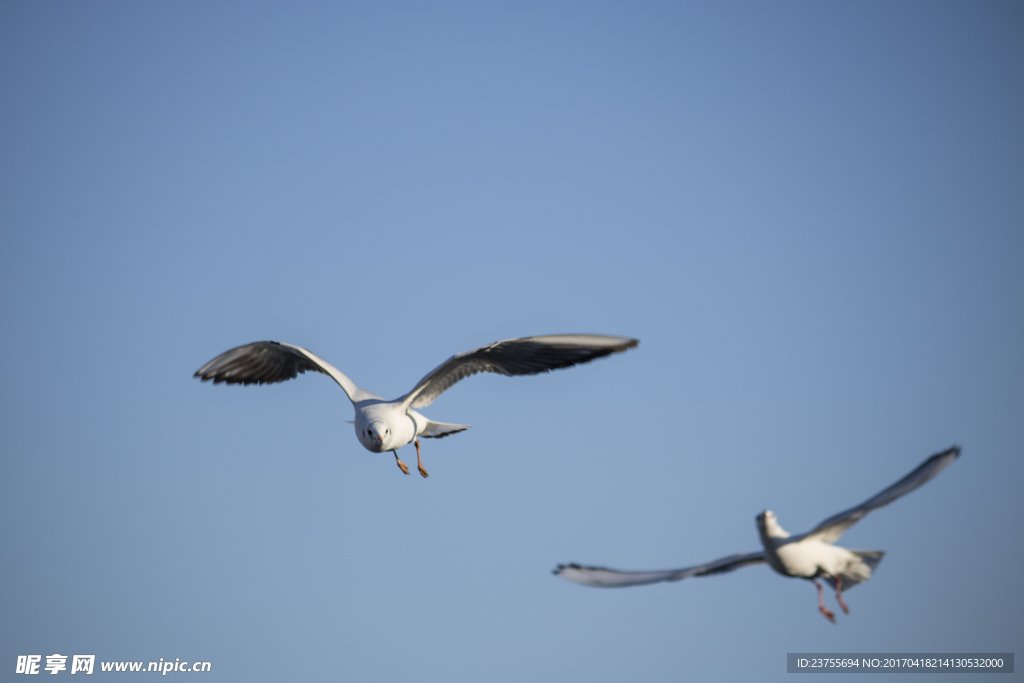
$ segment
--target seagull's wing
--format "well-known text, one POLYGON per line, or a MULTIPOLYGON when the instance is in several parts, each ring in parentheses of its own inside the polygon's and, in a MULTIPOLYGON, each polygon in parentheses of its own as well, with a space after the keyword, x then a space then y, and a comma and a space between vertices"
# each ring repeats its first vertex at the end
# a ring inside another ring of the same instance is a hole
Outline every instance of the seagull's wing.
POLYGON ((929 458, 913 471, 897 482, 863 503, 826 519, 802 538, 812 538, 828 543, 832 543, 838 540, 844 532, 873 510, 885 506, 921 486, 937 475, 954 461, 960 454, 960 447, 954 446, 929 458))
POLYGON ((320 372, 333 378, 353 402, 368 397, 369 392, 358 388, 350 379, 330 364, 302 347, 274 341, 260 341, 237 347, 223 353, 212 360, 195 372, 194 376, 204 381, 212 380, 214 384, 269 384, 289 380, 306 371, 320 372))
POLYGON ((639 340, 613 336, 572 334, 540 336, 501 341, 453 356, 429 373, 406 395, 400 399, 404 407, 421 408, 428 406, 443 392, 462 379, 481 372, 489 372, 510 376, 535 374, 584 363, 637 346, 639 340))
POLYGON ((580 584, 598 587, 622 587, 649 584, 664 581, 676 581, 695 576, 707 576, 729 572, 744 566, 765 563, 766 559, 763 550, 751 553, 728 556, 702 565, 674 570, 639 572, 624 572, 601 567, 586 567, 575 564, 561 565, 552 573, 560 577, 580 584))

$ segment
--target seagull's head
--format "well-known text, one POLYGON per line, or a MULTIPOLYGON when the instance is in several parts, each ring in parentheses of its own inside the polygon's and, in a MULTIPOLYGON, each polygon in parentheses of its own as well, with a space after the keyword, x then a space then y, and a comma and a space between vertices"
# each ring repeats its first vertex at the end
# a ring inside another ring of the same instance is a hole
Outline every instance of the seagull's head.
POLYGON ((359 438, 363 445, 369 450, 373 452, 383 452, 390 450, 389 446, 392 439, 392 434, 389 426, 386 422, 379 420, 374 420, 365 425, 359 433, 359 438))
POLYGON ((757 515, 756 520, 760 535, 771 537, 788 537, 789 535, 779 524, 775 515, 771 510, 766 510, 757 515))

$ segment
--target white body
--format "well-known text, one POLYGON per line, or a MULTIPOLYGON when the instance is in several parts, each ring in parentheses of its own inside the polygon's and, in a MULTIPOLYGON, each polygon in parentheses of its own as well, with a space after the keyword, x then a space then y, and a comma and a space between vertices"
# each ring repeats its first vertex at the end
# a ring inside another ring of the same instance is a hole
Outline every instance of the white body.
POLYGON ((355 414, 354 426, 357 438, 367 450, 378 453, 396 450, 410 443, 425 432, 430 421, 419 413, 402 405, 400 401, 386 401, 382 399, 367 399, 353 403, 355 414))
MULTIPOLYGON (((766 511, 757 517, 758 528, 766 562, 777 572, 785 576, 812 579, 819 577, 835 578, 842 577, 844 584, 849 587, 868 580, 873 568, 862 556, 851 550, 823 541, 820 537, 813 535, 793 537, 780 526, 772 511, 766 511)), ((882 551, 870 551, 872 556, 882 551)))

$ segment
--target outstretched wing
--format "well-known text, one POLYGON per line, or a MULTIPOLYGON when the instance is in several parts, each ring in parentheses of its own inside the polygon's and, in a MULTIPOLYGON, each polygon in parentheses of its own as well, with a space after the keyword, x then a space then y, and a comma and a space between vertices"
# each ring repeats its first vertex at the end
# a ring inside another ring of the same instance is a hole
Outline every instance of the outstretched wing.
POLYGON ((918 467, 903 478, 873 497, 859 505, 837 514, 823 521, 812 530, 803 536, 803 538, 813 538, 829 543, 837 541, 844 532, 873 510, 887 505, 919 487, 936 476, 953 462, 960 454, 960 447, 954 446, 927 459, 918 467))
POLYGON ((510 376, 535 374, 584 363, 637 346, 638 340, 630 338, 600 335, 577 335, 539 336, 501 341, 453 356, 429 373, 406 395, 400 399, 405 407, 420 408, 428 406, 443 392, 462 379, 481 372, 489 372, 510 376))
POLYGON ((353 401, 373 396, 364 390, 360 389, 346 376, 333 366, 306 349, 294 345, 273 341, 261 341, 237 347, 223 353, 212 360, 195 372, 194 376, 204 381, 212 380, 214 384, 269 384, 289 380, 306 371, 320 372, 333 378, 353 401))
POLYGON ((674 570, 639 572, 624 572, 601 567, 587 567, 576 564, 560 565, 552 572, 557 576, 580 584, 597 587, 622 587, 649 584, 664 581, 676 581, 695 576, 707 576, 726 573, 748 565, 766 563, 763 550, 745 554, 738 554, 719 559, 702 565, 674 570))

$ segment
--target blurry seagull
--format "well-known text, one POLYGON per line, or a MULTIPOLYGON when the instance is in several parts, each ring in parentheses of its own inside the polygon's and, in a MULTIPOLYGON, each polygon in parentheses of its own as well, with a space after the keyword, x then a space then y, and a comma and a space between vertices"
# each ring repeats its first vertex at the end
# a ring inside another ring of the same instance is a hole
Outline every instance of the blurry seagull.
POLYGON ((419 437, 440 438, 469 429, 471 425, 449 424, 431 421, 414 410, 428 406, 448 388, 465 378, 483 371, 510 376, 535 374, 584 363, 638 346, 638 340, 616 336, 570 334, 531 337, 501 341, 453 356, 429 373, 407 394, 392 401, 387 401, 365 389, 360 388, 333 366, 302 347, 274 341, 261 341, 233 348, 210 361, 194 373, 194 377, 219 383, 236 384, 270 384, 295 378, 299 372, 314 371, 328 375, 340 385, 354 406, 356 435, 362 445, 373 453, 393 451, 398 467, 407 475, 410 469, 398 458, 397 449, 411 442, 415 443, 419 472, 424 477, 429 476, 421 463, 419 437))
POLYGON ((599 567, 586 567, 575 564, 559 565, 554 574, 571 581, 595 587, 620 587, 681 580, 693 576, 705 576, 726 573, 747 565, 766 563, 783 576, 809 579, 817 586, 819 611, 830 621, 835 623, 835 614, 824 606, 822 585, 816 580, 821 577, 834 588, 838 603, 846 614, 850 612, 841 595, 844 587, 848 589, 867 580, 884 555, 884 551, 849 550, 832 544, 846 531, 871 511, 889 504, 924 484, 937 475, 959 456, 960 448, 955 446, 929 458, 905 477, 862 504, 830 517, 805 534, 794 536, 785 531, 778 523, 775 515, 768 509, 756 516, 756 521, 763 550, 725 557, 703 565, 667 571, 625 572, 599 567))

